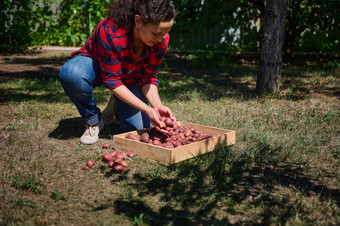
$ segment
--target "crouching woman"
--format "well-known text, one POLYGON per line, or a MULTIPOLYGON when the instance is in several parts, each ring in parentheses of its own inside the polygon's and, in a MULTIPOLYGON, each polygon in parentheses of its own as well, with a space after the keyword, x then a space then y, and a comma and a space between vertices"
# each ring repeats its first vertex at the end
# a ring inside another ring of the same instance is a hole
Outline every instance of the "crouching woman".
POLYGON ((86 126, 86 130, 79 140, 84 144, 92 144, 98 142, 98 136, 104 125, 100 110, 97 106, 93 94, 93 88, 103 84, 114 96, 117 117, 119 121, 122 132, 126 132, 150 127, 152 125, 162 132, 160 117, 165 116, 176 120, 171 110, 162 104, 158 91, 159 83, 157 78, 159 66, 168 48, 169 38, 169 32, 173 25, 175 14, 175 8, 172 0, 120 0, 111 2, 109 16, 101 21, 87 40, 84 46, 77 51, 72 53, 74 57, 65 63, 60 71, 60 80, 66 94, 77 108, 86 126))

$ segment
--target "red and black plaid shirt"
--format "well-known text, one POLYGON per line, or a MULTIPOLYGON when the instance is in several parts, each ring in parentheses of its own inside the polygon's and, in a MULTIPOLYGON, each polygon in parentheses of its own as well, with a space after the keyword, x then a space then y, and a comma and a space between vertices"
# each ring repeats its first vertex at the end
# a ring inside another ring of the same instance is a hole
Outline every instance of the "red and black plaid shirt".
POLYGON ((105 86, 110 89, 114 89, 123 84, 127 86, 137 83, 141 86, 145 84, 154 84, 159 87, 159 83, 157 78, 159 65, 161 64, 164 55, 168 48, 169 38, 169 34, 165 34, 161 42, 151 47, 145 45, 142 53, 133 66, 134 59, 136 58, 136 54, 134 52, 132 43, 133 37, 133 32, 128 30, 124 26, 119 26, 111 19, 105 18, 98 24, 93 33, 87 40, 84 46, 79 50, 72 53, 72 55, 78 55, 89 56, 99 63, 101 70, 102 79, 105 86))

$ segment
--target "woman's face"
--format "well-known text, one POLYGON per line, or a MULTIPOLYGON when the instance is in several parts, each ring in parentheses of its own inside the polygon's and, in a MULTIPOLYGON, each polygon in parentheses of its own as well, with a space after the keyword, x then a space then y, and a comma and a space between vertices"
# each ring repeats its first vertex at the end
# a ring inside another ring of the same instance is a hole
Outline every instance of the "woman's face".
POLYGON ((160 22, 159 24, 143 23, 139 15, 135 15, 135 30, 134 34, 136 39, 140 39, 144 44, 148 46, 152 46, 162 41, 163 36, 170 31, 173 25, 174 21, 173 18, 171 21, 165 22, 160 22))

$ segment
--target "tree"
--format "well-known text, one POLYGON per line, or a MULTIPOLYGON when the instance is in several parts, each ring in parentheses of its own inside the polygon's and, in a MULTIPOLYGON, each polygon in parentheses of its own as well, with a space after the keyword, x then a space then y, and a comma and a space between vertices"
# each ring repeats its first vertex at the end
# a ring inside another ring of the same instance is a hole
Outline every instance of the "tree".
POLYGON ((274 93, 278 92, 281 84, 282 51, 283 42, 284 38, 284 28, 287 11, 287 0, 266 0, 264 8, 262 34, 260 42, 261 42, 260 57, 259 71, 258 71, 256 91, 260 94, 267 93, 274 93))

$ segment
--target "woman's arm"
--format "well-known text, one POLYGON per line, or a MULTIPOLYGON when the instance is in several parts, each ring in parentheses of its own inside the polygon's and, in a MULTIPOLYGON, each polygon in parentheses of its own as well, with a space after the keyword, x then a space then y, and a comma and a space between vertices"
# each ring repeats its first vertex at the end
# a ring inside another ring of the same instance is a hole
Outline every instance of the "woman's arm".
MULTIPOLYGON (((159 110, 157 109, 159 108, 150 107, 150 106, 146 104, 133 94, 125 85, 122 85, 114 89, 111 89, 111 92, 117 97, 126 103, 140 111, 145 113, 149 118, 151 122, 156 128, 162 132, 166 132, 166 130, 159 128, 161 127, 161 123, 160 119, 161 115, 159 110)), ((146 97, 150 103, 151 106, 153 106, 151 102, 155 104, 159 103, 156 98, 152 98, 152 96, 150 100, 147 96, 146 97)), ((147 94, 149 97, 151 93, 147 92, 149 94, 147 94)))
POLYGON ((159 96, 158 88, 156 85, 152 84, 145 84, 142 88, 142 92, 149 102, 152 108, 154 108, 158 113, 159 111, 160 116, 164 116, 169 117, 175 122, 176 122, 176 119, 173 114, 171 110, 167 107, 163 105, 159 96))

